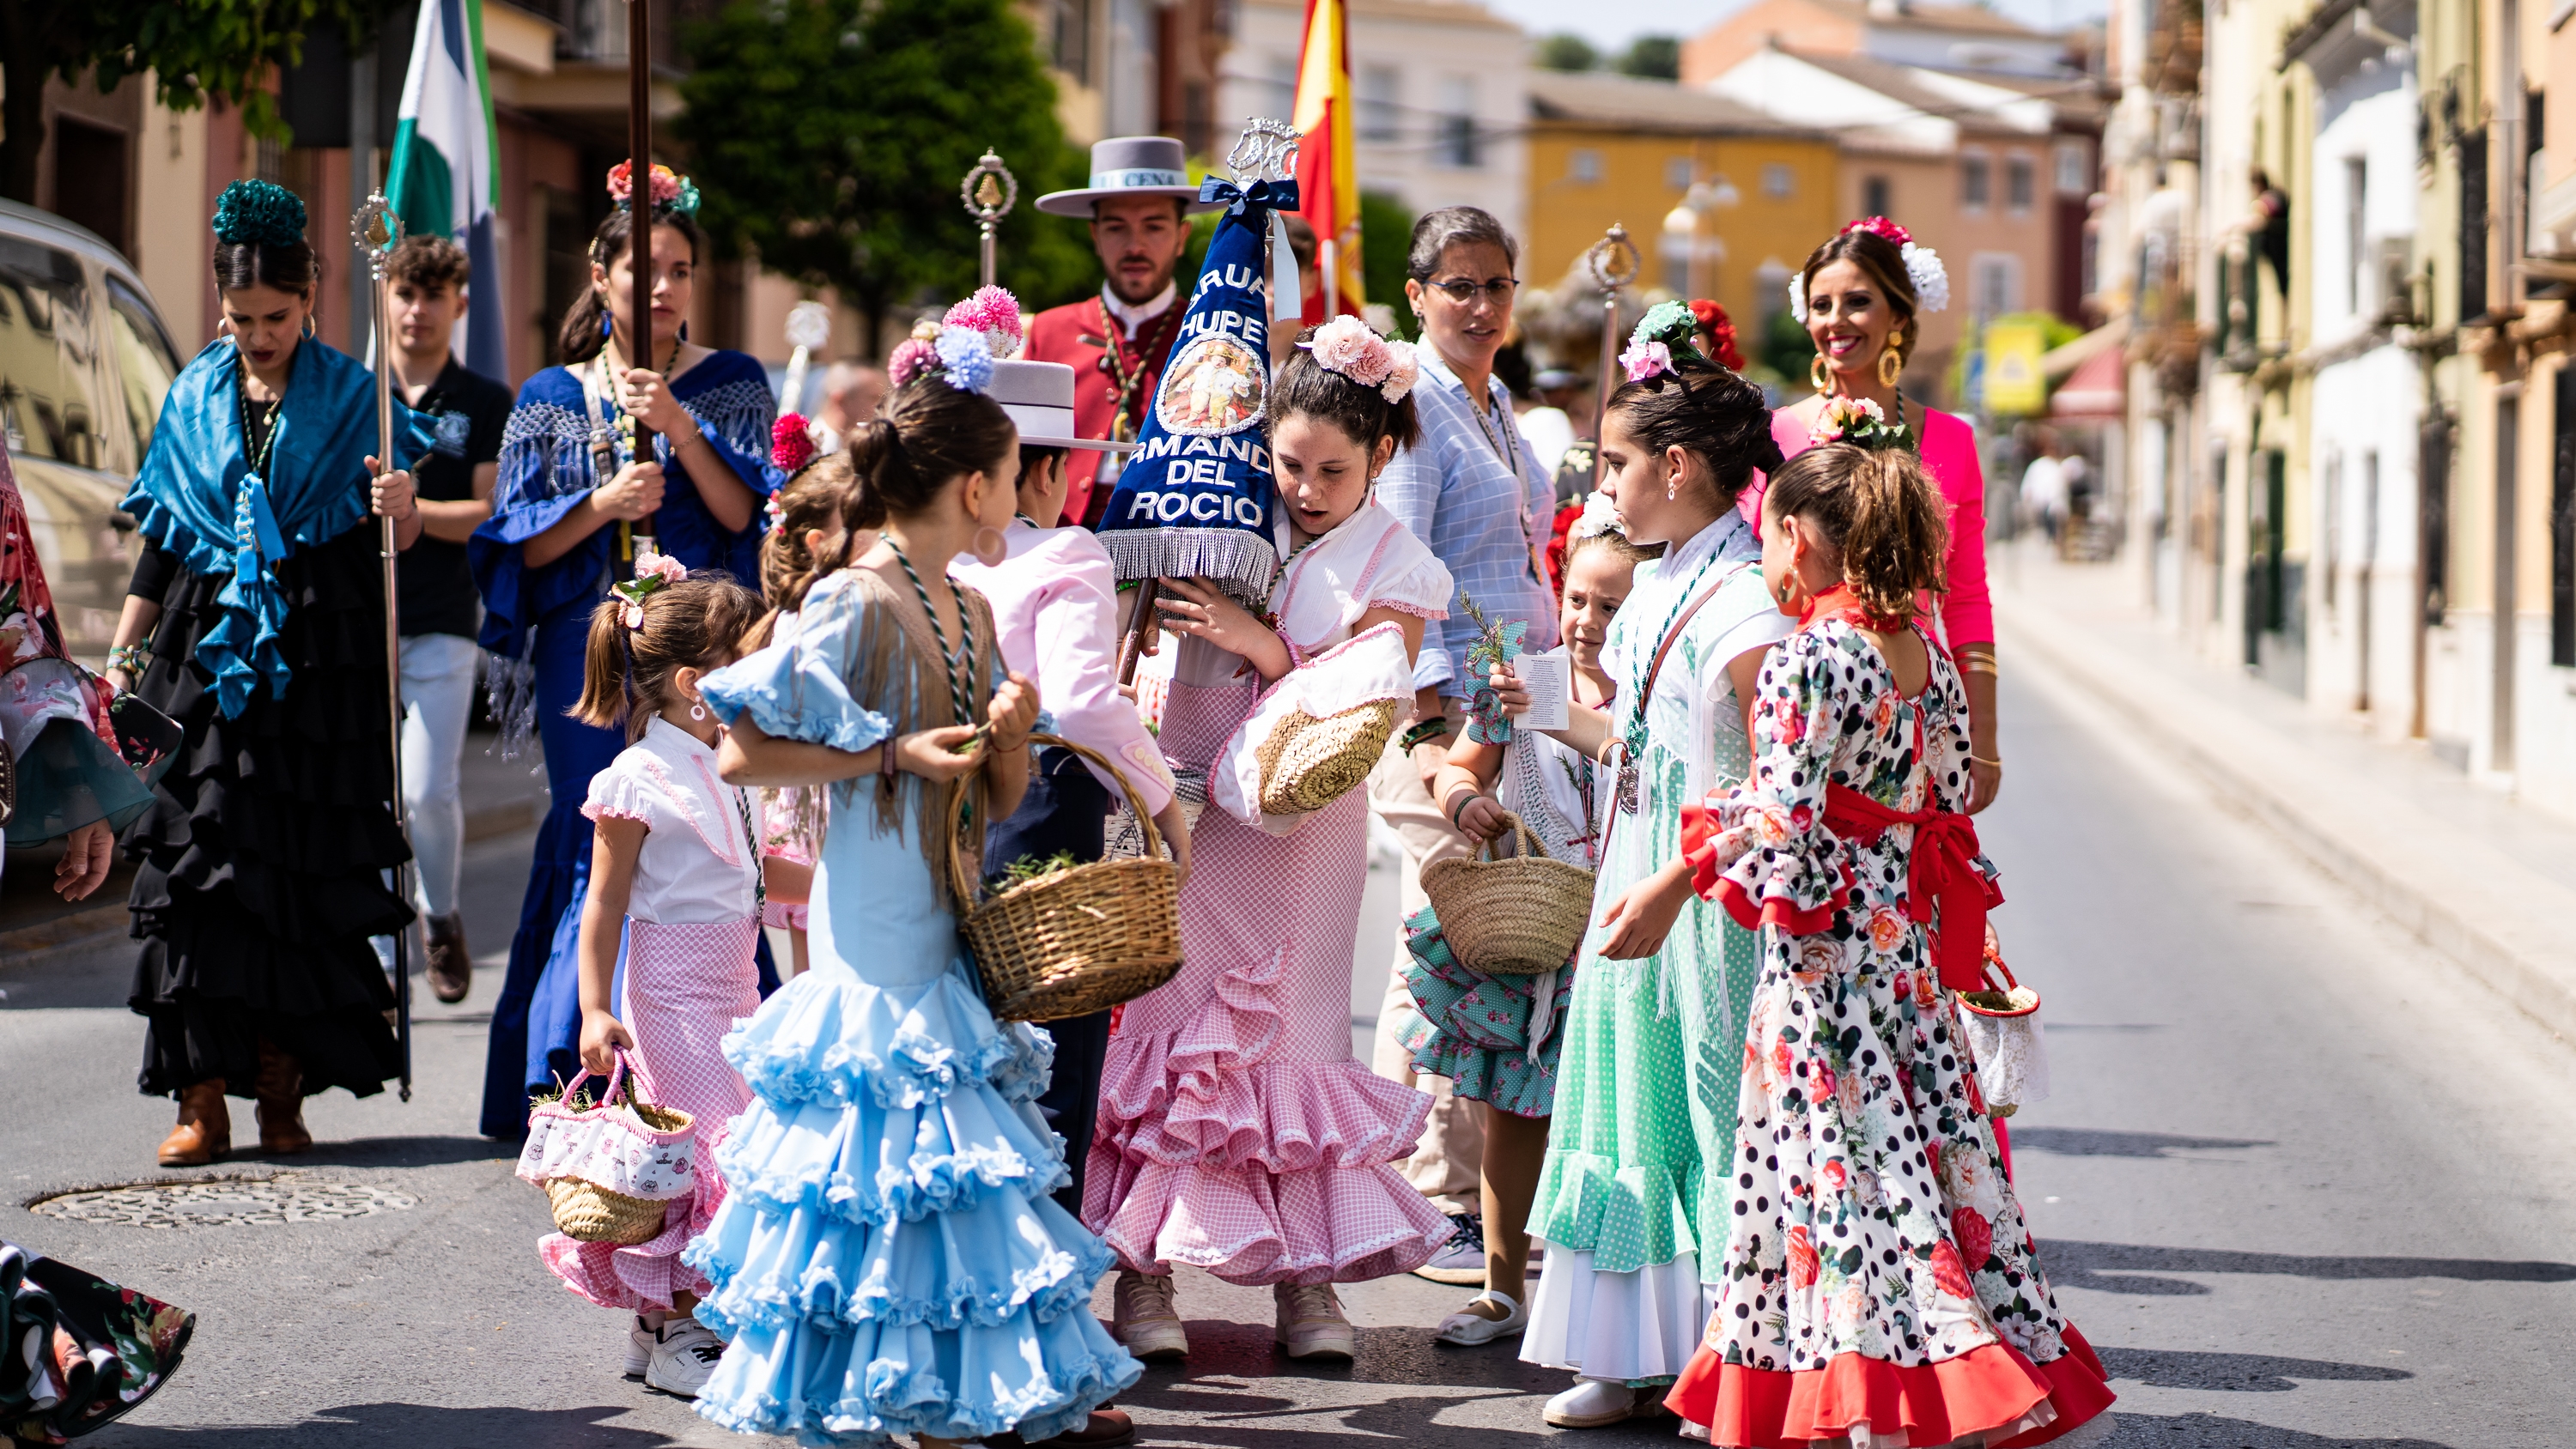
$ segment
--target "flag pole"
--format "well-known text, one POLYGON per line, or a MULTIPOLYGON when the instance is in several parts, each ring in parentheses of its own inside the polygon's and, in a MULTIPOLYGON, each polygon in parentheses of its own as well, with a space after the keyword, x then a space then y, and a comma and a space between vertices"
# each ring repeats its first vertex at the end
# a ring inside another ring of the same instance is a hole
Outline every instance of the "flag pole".
MULTIPOLYGON (((631 252, 630 336, 640 359, 630 357, 630 366, 650 367, 655 359, 651 329, 652 257, 650 0, 627 0, 630 74, 629 159, 629 197, 631 252)), ((640 463, 652 458, 655 432, 639 418, 633 420, 633 460, 640 463)), ((621 522, 620 533, 644 539, 648 550, 654 534, 651 514, 630 523, 621 522)), ((621 552, 632 558, 632 543, 622 539, 621 552)))
MULTIPOLYGON (((1621 224, 1616 223, 1584 254, 1584 262, 1603 294, 1604 318, 1595 427, 1596 440, 1604 424, 1618 366, 1618 307, 1620 290, 1633 281, 1641 269, 1642 257, 1621 224)), ((1602 451, 1596 442, 1593 452, 1592 489, 1599 489, 1603 468, 1602 451)))
MULTIPOLYGON (((390 253, 401 237, 401 220, 379 188, 351 216, 351 235, 366 261, 372 281, 371 309, 377 354, 374 367, 379 471, 391 471, 394 463, 389 320, 385 293, 386 271, 390 253)), ((408 839, 401 776, 401 738, 405 712, 401 701, 397 522, 389 515, 379 516, 379 538, 383 585, 393 819, 396 829, 408 839)), ((412 1048, 411 993, 408 953, 409 924, 394 932, 392 954, 402 1101, 412 1097, 412 1048)), ((397 894, 407 906, 412 902, 412 863, 408 858, 394 870, 397 894)))

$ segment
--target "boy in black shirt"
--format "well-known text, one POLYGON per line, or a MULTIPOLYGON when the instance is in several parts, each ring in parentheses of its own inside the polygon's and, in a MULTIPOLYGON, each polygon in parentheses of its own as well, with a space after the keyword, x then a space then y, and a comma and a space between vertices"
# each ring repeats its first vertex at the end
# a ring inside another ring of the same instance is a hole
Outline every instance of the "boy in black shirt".
POLYGON ((463 741, 472 710, 480 607, 464 543, 490 512, 501 442, 514 399, 506 386, 464 368, 450 353, 454 326, 465 314, 470 265, 465 252, 446 237, 414 236, 399 244, 387 264, 392 343, 387 352, 394 385, 409 407, 432 418, 436 444, 413 468, 425 532, 398 564, 401 699, 406 713, 401 742, 402 782, 428 944, 427 976, 439 1001, 459 1002, 469 990, 471 967, 458 899, 464 824, 459 776, 463 741))

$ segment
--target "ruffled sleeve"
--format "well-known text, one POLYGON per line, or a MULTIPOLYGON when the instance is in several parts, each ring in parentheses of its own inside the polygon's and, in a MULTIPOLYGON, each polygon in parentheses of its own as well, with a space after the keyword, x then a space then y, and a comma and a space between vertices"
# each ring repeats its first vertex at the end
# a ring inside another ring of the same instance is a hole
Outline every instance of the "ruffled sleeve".
POLYGON ((719 720, 730 725, 746 715, 767 735, 855 753, 882 743, 894 733, 892 719, 853 700, 847 682, 867 648, 872 629, 901 627, 894 619, 876 619, 845 574, 822 580, 809 592, 795 623, 770 645, 705 677, 701 691, 719 720))
POLYGON ((1747 930, 1775 924, 1796 935, 1827 930, 1835 911, 1848 901, 1853 884, 1845 850, 1824 823, 1826 793, 1847 707, 1836 682, 1843 667, 1823 630, 1796 633, 1767 659, 1759 679, 1752 728, 1753 763, 1742 787, 1687 815, 1682 846, 1692 866, 1694 886, 1704 897, 1720 902, 1747 930))
MULTIPOLYGON (((1377 575, 1371 580, 1366 608, 1387 608, 1435 622, 1446 619, 1457 591, 1452 572, 1407 528, 1394 539, 1377 575)), ((1426 636, 1424 652, 1435 647, 1426 636)))
POLYGON ((642 770, 643 752, 630 747, 594 776, 580 813, 587 819, 618 818, 642 822, 648 830, 665 829, 673 823, 667 798, 642 770))

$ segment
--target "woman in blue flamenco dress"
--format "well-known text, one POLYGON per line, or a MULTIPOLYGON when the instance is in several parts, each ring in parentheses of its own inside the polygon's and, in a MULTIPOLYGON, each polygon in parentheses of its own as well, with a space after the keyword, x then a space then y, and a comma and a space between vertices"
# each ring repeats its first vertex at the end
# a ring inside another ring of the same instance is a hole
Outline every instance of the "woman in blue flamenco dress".
POLYGON ((724 1040, 723 1052, 756 1097, 717 1154, 728 1198, 682 1259, 712 1282, 697 1317, 730 1343, 695 1403, 701 1416, 740 1432, 791 1435, 809 1445, 877 1445, 900 1433, 928 1448, 1015 1432, 1031 1446, 1070 1433, 1097 1444, 1091 1411, 1134 1382, 1142 1368, 1093 1318, 1089 1300, 1112 1255, 1050 1196, 1070 1181, 1061 1144, 1036 1106, 1051 1077, 1052 1041, 1025 1023, 997 1024, 983 1003, 947 879, 951 832, 962 830, 971 881, 987 822, 1008 817, 1028 783, 1028 737, 1039 721, 1035 686, 1002 667, 989 603, 945 574, 948 560, 979 537, 993 556, 1016 505, 1017 433, 1001 407, 979 391, 991 367, 978 337, 904 383, 849 448, 856 480, 843 520, 866 552, 817 581, 775 644, 708 677, 702 692, 730 729, 718 765, 729 784, 828 785, 828 823, 815 867, 808 924, 810 965, 724 1040), (952 810, 958 789, 968 792, 962 828, 952 810))
MULTIPOLYGON (((505 432, 492 516, 471 538, 468 554, 487 610, 480 640, 491 653, 488 681, 507 756, 540 737, 552 803, 542 823, 503 992, 493 1008, 480 1130, 501 1139, 525 1135, 528 1098, 575 1074, 580 1019, 575 948, 593 844, 593 826, 580 812, 590 782, 626 745, 619 732, 580 723, 567 714, 581 690, 587 620, 614 580, 631 576, 647 518, 651 548, 693 569, 718 569, 756 587, 763 502, 783 481, 767 461, 775 404, 762 365, 744 354, 695 346, 681 336, 701 248, 694 187, 658 165, 651 174, 652 356, 640 358, 630 334, 631 226, 625 163, 610 173, 608 189, 617 203, 591 242, 592 281, 570 310, 558 341, 566 365, 538 372, 523 386, 505 432), (631 433, 638 419, 657 432, 654 458, 634 461, 631 433)), ((756 954, 762 993, 776 989, 777 978, 764 940, 756 954)))

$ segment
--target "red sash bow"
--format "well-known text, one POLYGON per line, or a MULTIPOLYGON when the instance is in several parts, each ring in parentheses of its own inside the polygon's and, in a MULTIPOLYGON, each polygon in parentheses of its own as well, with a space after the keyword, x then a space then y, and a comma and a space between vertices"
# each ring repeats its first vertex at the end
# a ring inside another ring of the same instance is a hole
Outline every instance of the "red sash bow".
POLYGON ((1857 791, 1838 784, 1828 784, 1825 823, 1838 837, 1860 844, 1874 843, 1891 825, 1908 824, 1917 827, 1909 867, 1906 911, 1909 918, 1925 926, 1942 985, 1967 992, 1984 988, 1983 956, 1986 912, 2004 901, 1999 888, 1975 866, 1980 844, 1971 818, 1964 814, 1934 809, 1908 813, 1896 811, 1857 791))

